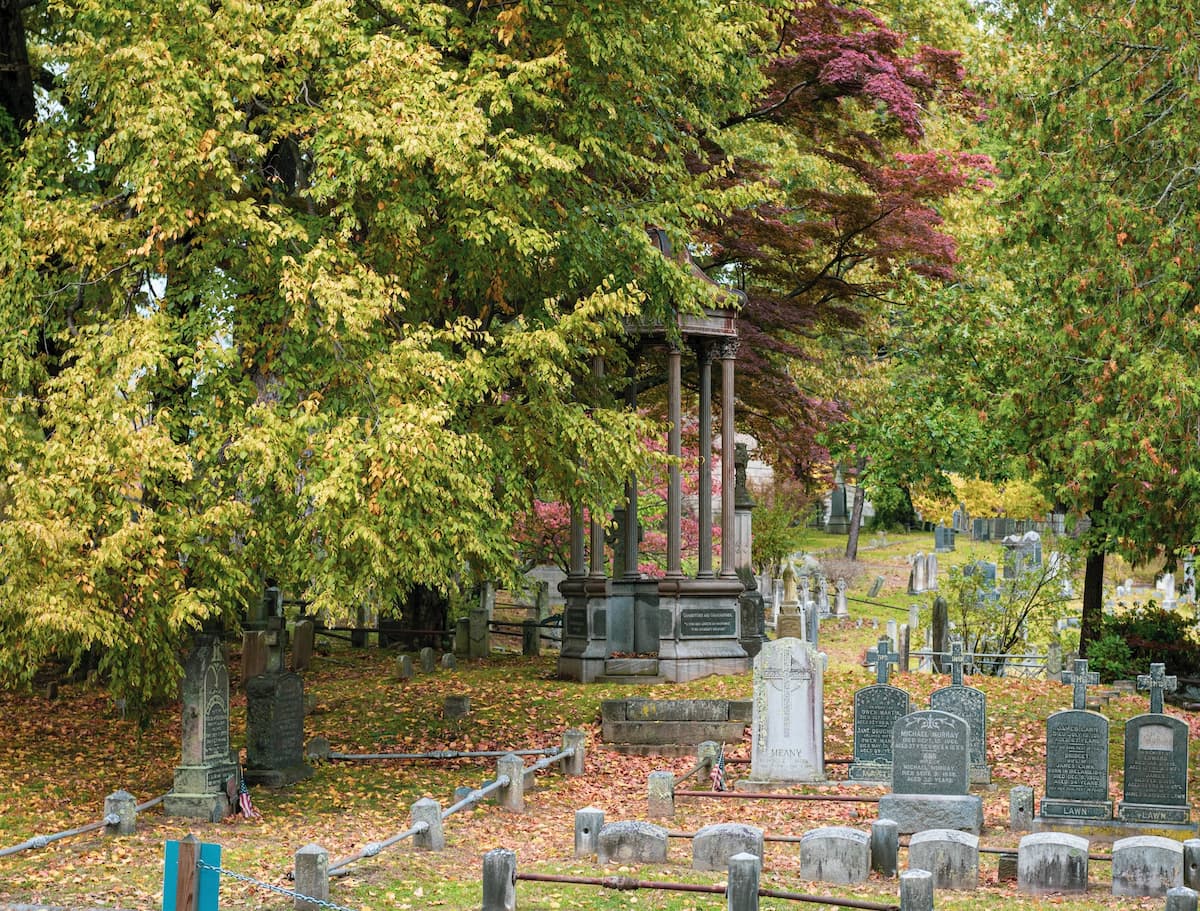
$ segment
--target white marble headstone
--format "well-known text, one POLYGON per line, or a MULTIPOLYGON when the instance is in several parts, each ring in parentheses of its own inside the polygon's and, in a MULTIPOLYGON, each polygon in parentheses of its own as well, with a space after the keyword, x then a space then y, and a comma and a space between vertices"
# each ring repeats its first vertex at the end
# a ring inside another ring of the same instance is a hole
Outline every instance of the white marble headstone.
POLYGON ((761 782, 824 782, 823 719, 823 670, 816 649, 812 644, 796 638, 783 638, 766 643, 754 661, 754 694, 752 728, 751 780, 761 782))

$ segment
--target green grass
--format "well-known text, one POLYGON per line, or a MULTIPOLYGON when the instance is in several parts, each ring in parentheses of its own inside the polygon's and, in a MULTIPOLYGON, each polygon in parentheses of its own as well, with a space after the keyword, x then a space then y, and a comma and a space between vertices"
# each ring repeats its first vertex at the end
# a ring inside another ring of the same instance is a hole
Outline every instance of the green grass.
MULTIPOLYGON (((669 865, 626 870, 572 857, 574 810, 590 805, 603 808, 609 820, 646 818, 646 775, 657 768, 686 772, 693 759, 621 757, 599 744, 599 703, 609 697, 750 699, 749 674, 634 688, 579 684, 555 679, 555 659, 500 656, 401 682, 393 677, 394 655, 335 643, 306 676, 307 691, 316 697, 317 709, 306 721, 307 734, 327 737, 337 752, 418 752, 431 749, 503 749, 557 746, 566 727, 588 731, 588 775, 578 780, 544 772, 524 814, 513 816, 489 804, 457 815, 446 823, 448 850, 437 854, 418 853, 405 843, 362 862, 332 886, 331 899, 350 908, 478 908, 482 854, 495 846, 515 849, 521 871, 594 877, 624 875, 653 880, 720 883, 723 875, 691 872, 687 842, 672 839, 669 865), (451 693, 471 696, 472 716, 455 722, 441 718, 442 699, 451 693)), ((281 791, 254 789, 253 799, 263 819, 205 824, 144 813, 135 836, 114 839, 89 834, 0 860, 0 901, 140 909, 158 907, 163 843, 189 833, 223 845, 225 867, 286 887, 295 849, 317 842, 336 860, 408 827, 408 806, 425 795, 449 806, 456 786, 478 787, 495 777, 494 759, 437 762, 323 763, 313 778, 281 791)), ((117 716, 103 691, 90 684, 65 685, 54 703, 30 694, 0 693, 0 717, 7 719, 0 747, 0 848, 100 818, 104 795, 123 787, 143 801, 168 789, 178 757, 179 706, 166 706, 145 730, 117 716)), ((1018 837, 1007 831, 1009 786, 1025 783, 1043 791, 1044 717, 1070 704, 1070 689, 1050 682, 975 678, 970 681, 987 692, 993 787, 984 791, 988 845, 1014 846, 1018 837)), ((826 757, 848 757, 852 742, 852 694, 875 678, 855 660, 880 637, 870 621, 906 620, 903 611, 851 602, 852 622, 824 624, 821 645, 831 659, 826 681, 826 757)), ((773 833, 799 834, 821 824, 868 825, 869 806, 681 799, 669 829, 694 830, 712 821, 747 821, 773 833)), ((521 909, 717 909, 725 904, 719 896, 661 892, 618 892, 580 886, 519 882, 521 909)), ((898 884, 878 879, 852 888, 800 882, 797 845, 771 843, 766 852, 764 887, 895 902, 898 884)), ((1024 908, 1044 904, 994 882, 995 856, 982 857, 983 886, 977 893, 938 893, 938 909, 1024 908)), ((850 593, 864 595, 877 573, 907 580, 906 554, 932 547, 932 535, 912 535, 862 555, 869 563, 850 593)), ((1122 722, 1145 709, 1145 697, 1124 696, 1110 701, 1112 786, 1119 799, 1122 722)), ((239 882, 222 882, 222 908, 291 908, 290 900, 239 882)), ((1089 896, 1053 902, 1065 909, 1162 905, 1116 901, 1107 894, 1108 865, 1094 862, 1089 896)), ((921 707, 948 678, 913 672, 895 677, 921 707)), ((232 727, 235 746, 244 727, 245 699, 234 685, 232 727)), ((911 600, 893 580, 877 600, 906 610, 911 600)), ((960 543, 959 551, 938 557, 943 566, 983 554, 960 543)), ((790 902, 763 900, 763 909, 796 907, 790 902)), ((745 743, 727 746, 732 753, 749 754, 745 743)))

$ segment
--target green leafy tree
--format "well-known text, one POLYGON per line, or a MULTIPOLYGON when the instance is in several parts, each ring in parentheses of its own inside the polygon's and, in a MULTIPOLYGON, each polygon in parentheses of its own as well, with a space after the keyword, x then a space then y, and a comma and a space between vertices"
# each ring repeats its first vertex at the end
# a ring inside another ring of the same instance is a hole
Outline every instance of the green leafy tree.
POLYGON ((1197 12, 1191 4, 1065 3, 1048 7, 1018 0, 1000 5, 1013 40, 999 60, 1008 73, 995 126, 1012 146, 1002 166, 1006 177, 998 257, 1006 261, 1012 296, 992 313, 989 327, 1002 373, 992 417, 1011 429, 1011 449, 1024 455, 1050 500, 1092 520, 1087 538, 1080 651, 1100 636, 1104 556, 1116 552, 1138 561, 1165 550, 1169 560, 1195 536, 1200 484, 1200 383, 1195 366, 1200 348, 1200 325, 1195 278, 1200 259, 1194 228, 1198 214, 1195 150, 1200 143, 1200 126, 1193 114, 1200 97, 1195 77, 1200 51, 1185 25, 1197 12))
POLYGON ((0 201, 0 399, 5 417, 0 425, 0 679, 28 680, 43 659, 100 652, 116 692, 147 699, 174 686, 177 645, 202 622, 235 619, 269 574, 338 615, 367 600, 386 607, 411 584, 444 587, 461 577, 502 577, 516 565, 512 520, 537 495, 606 509, 629 472, 643 468, 649 422, 614 402, 588 377, 591 358, 604 354, 620 369, 625 321, 706 303, 709 290, 648 242, 648 224, 682 238, 717 212, 750 202, 749 190, 719 183, 721 164, 695 174, 699 138, 742 110, 763 84, 756 61, 766 11, 752 5, 695 2, 558 5, 297 0, 264 5, 69 2, 28 35, 31 66, 52 74, 44 111, 8 167, 0 201))

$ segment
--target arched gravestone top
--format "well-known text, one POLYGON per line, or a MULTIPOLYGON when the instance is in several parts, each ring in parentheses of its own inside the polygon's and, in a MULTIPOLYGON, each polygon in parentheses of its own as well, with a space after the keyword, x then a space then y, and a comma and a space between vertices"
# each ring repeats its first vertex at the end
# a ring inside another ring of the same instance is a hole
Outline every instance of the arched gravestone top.
POLYGON ((668 833, 666 829, 644 821, 619 821, 604 825, 598 836, 598 859, 600 863, 619 862, 644 863, 662 863, 666 861, 668 833))

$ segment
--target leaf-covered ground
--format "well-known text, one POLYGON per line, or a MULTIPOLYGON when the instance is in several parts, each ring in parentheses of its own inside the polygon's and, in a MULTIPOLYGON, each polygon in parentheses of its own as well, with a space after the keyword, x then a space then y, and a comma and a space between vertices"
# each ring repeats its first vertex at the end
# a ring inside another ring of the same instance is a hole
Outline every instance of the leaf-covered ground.
MULTIPOLYGON (((581 876, 632 875, 645 879, 719 883, 721 875, 691 871, 688 841, 672 838, 669 866, 619 871, 573 857, 574 812, 589 805, 603 809, 607 820, 647 818, 646 777, 657 769, 686 773, 693 760, 619 756, 599 743, 600 700, 634 695, 664 698, 751 698, 751 676, 709 678, 688 684, 627 688, 556 681, 554 657, 531 659, 498 655, 486 661, 459 660, 459 669, 400 682, 393 675, 396 654, 332 641, 305 678, 317 705, 306 721, 306 736, 326 736, 336 752, 521 749, 558 746, 565 728, 587 731, 587 775, 578 779, 544 771, 523 815, 511 815, 488 803, 446 821, 447 851, 434 854, 415 851, 407 842, 356 864, 330 887, 333 902, 360 909, 478 908, 482 854, 493 847, 515 848, 520 870, 581 876), (442 699, 451 694, 471 696, 472 715, 459 721, 442 719, 442 699)), ((451 805, 455 786, 479 787, 496 776, 494 759, 441 761, 328 762, 317 767, 314 778, 278 792, 256 788, 252 798, 263 817, 205 824, 143 812, 135 835, 113 839, 94 832, 0 859, 0 903, 150 910, 161 906, 163 842, 189 834, 223 845, 223 867, 286 888, 295 850, 317 842, 336 860, 408 828, 408 807, 423 795, 451 805)), ((94 685, 63 685, 56 697, 0 692, 0 848, 100 819, 105 795, 124 788, 143 801, 167 792, 179 757, 179 705, 167 706, 143 731, 135 721, 121 719, 105 693, 94 685)), ((1070 703, 1070 689, 1042 681, 970 678, 988 694, 992 788, 980 791, 986 803, 985 846, 1015 846, 1018 836, 1008 831, 1008 788, 1019 783, 1043 789, 1044 717, 1070 703)), ((831 658, 826 680, 826 757, 834 760, 850 754, 852 693, 874 679, 857 661, 879 634, 872 621, 905 617, 900 611, 852 602, 852 616, 864 621, 824 625, 822 645, 831 658)), ((796 835, 824 824, 870 825, 871 804, 680 798, 670 830, 688 832, 718 821, 749 821, 771 834, 796 835)), ((721 897, 661 892, 615 892, 587 887, 519 882, 519 908, 682 909, 724 907, 721 897)), ((1115 900, 1108 895, 1109 865, 1094 860, 1087 899, 1019 897, 1012 884, 997 884, 994 854, 981 860, 981 889, 974 893, 938 893, 938 908, 1025 908, 1050 903, 1078 909, 1102 906, 1160 908, 1162 900, 1115 900)), ((767 844, 763 885, 777 889, 895 901, 896 882, 878 879, 853 889, 801 882, 796 844, 767 844)), ((291 900, 251 884, 222 879, 222 908, 290 909, 291 900)), ((1145 709, 1145 697, 1113 697, 1104 710, 1112 721, 1113 794, 1120 798, 1121 722, 1145 709)), ((859 596, 881 571, 895 593, 910 544, 878 551, 851 593, 859 596)), ((893 678, 921 706, 948 678, 913 672, 893 678)), ((231 654, 234 744, 243 740, 245 701, 239 685, 237 648, 231 654)), ((881 792, 838 783, 845 767, 830 763, 831 784, 811 791, 867 795, 881 792)), ((730 756, 749 756, 749 742, 727 746, 730 756)), ((908 600, 885 591, 883 600, 902 607, 908 600)), ((796 905, 764 900, 764 909, 796 905)), ((734 763, 731 778, 748 768, 734 763)))

